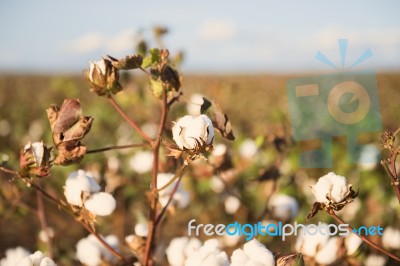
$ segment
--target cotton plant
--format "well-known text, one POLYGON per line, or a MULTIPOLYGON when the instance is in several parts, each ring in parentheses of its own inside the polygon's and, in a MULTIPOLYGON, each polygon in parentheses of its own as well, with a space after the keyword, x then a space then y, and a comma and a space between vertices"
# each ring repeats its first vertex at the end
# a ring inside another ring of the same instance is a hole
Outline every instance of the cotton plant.
POLYGON ((287 221, 292 219, 296 217, 298 213, 299 209, 299 206, 297 201, 295 198, 288 195, 282 194, 277 194, 270 199, 269 204, 269 208, 271 211, 273 218, 275 218, 279 220, 287 221))

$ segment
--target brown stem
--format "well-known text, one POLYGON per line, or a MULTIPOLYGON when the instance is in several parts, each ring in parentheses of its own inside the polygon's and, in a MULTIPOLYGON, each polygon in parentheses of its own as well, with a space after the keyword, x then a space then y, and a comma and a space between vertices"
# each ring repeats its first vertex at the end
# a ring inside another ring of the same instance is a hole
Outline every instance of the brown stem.
POLYGON ((129 117, 122 109, 117 103, 112 96, 109 96, 108 99, 109 101, 112 105, 117 111, 126 121, 132 128, 142 136, 145 140, 151 144, 152 143, 153 143, 152 139, 144 133, 140 127, 132 120, 129 117))
MULTIPOLYGON (((371 247, 381 252, 399 262, 400 262, 400 258, 386 250, 377 244, 371 241, 367 238, 366 237, 359 234, 355 234, 358 236, 366 243, 371 247)), ((330 210, 332 211, 328 211, 328 214, 332 216, 338 223, 343 224, 348 224, 341 219, 341 218, 336 215, 334 211, 330 210)), ((349 225, 345 226, 351 231, 353 231, 353 228, 349 225)))
POLYGON ((157 204, 158 197, 157 186, 157 180, 159 157, 159 152, 162 136, 165 126, 167 116, 168 112, 167 95, 166 89, 164 85, 163 89, 162 108, 162 112, 160 121, 156 140, 153 144, 153 151, 154 161, 152 173, 151 188, 151 204, 150 208, 149 231, 146 242, 145 251, 143 259, 144 266, 148 266, 151 260, 151 256, 156 229, 155 222, 156 222, 157 204))
POLYGON ((49 228, 48 227, 46 218, 44 205, 43 200, 43 194, 38 191, 36 191, 37 201, 37 213, 42 230, 48 239, 45 241, 47 246, 48 255, 51 259, 53 257, 52 238, 52 237, 49 232, 49 228))
POLYGON ((398 154, 397 148, 394 153, 393 151, 390 161, 390 170, 392 177, 392 181, 398 200, 400 204, 400 185, 396 167, 396 162, 398 154))
POLYGON ((140 143, 142 144, 132 144, 128 145, 112 146, 97 149, 89 150, 86 153, 86 154, 97 153, 111 150, 124 149, 140 147, 147 147, 149 146, 145 143, 140 143))

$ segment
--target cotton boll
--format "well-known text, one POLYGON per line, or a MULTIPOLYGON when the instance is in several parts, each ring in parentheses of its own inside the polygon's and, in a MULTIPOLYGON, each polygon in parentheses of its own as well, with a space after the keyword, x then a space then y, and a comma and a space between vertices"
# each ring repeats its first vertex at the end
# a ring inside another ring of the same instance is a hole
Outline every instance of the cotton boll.
POLYGON ((345 197, 348 191, 347 181, 345 177, 338 175, 332 172, 331 172, 326 175, 320 178, 316 184, 312 186, 312 191, 315 196, 317 201, 321 203, 325 203, 329 202, 327 196, 335 203, 341 202, 345 197))
POLYGON ((222 237, 222 243, 224 247, 232 247, 236 246, 239 242, 241 238, 242 237, 238 234, 231 235, 225 234, 222 237))
POLYGON ((215 145, 212 152, 211 151, 212 156, 222 156, 226 154, 227 150, 227 146, 224 144, 219 144, 215 145))
POLYGON ((158 129, 158 125, 154 123, 146 123, 142 125, 142 129, 144 133, 148 136, 153 139, 156 138, 158 129))
POLYGON ((287 195, 281 194, 275 196, 270 200, 269 205, 270 208, 273 212, 273 216, 278 219, 285 221, 291 219, 292 219, 297 216, 298 212, 298 208, 299 208, 297 200, 293 197, 287 195))
POLYGON ((39 233, 38 237, 42 242, 47 243, 49 240, 50 239, 54 237, 54 229, 49 227, 46 231, 42 230, 39 233))
POLYGON ((81 170, 76 171, 78 172, 73 172, 67 177, 66 182, 64 189, 64 193, 68 202, 69 203, 77 206, 82 207, 83 204, 82 199, 82 192, 91 193, 100 191, 100 187, 97 183, 92 176, 88 175, 85 171, 81 170))
POLYGON ((386 263, 387 259, 384 256, 372 254, 366 258, 364 262, 364 266, 384 266, 386 263))
POLYGON ((39 266, 57 266, 55 262, 51 259, 47 257, 46 257, 42 259, 39 266))
POLYGON ((101 251, 99 246, 96 242, 89 238, 80 239, 76 246, 77 251, 76 255, 78 260, 82 263, 88 266, 96 266, 100 265, 101 261, 101 251))
POLYGON ((12 249, 7 249, 5 252, 5 257, 0 260, 0 266, 14 266, 18 264, 18 262, 22 261, 25 257, 29 256, 30 254, 25 248, 21 247, 17 247, 12 249))
POLYGON ((232 253, 231 260, 231 266, 241 266, 246 265, 246 264, 249 260, 249 259, 245 253, 242 249, 237 249, 232 253))
POLYGON ((302 254, 310 257, 314 257, 316 253, 318 247, 323 247, 327 242, 329 238, 328 229, 327 225, 325 223, 321 223, 319 227, 315 225, 307 225, 305 230, 301 229, 296 241, 295 247, 296 251, 302 253, 302 254), (315 235, 307 234, 306 235, 306 231, 309 231, 313 232, 317 231, 315 235), (322 235, 320 231, 323 231, 322 235))
POLYGON ((148 225, 143 223, 139 223, 137 224, 136 224, 134 229, 135 235, 143 237, 147 237, 148 233, 148 225))
MULTIPOLYGON (((165 185, 169 183, 174 176, 174 174, 168 173, 159 173, 157 176, 157 185, 158 189, 164 188, 159 192, 159 201, 162 206, 166 206, 171 194, 173 191, 177 181, 179 180, 177 179, 168 186, 169 187, 163 188, 165 185)), ((179 208, 183 208, 187 207, 190 201, 190 195, 187 191, 183 189, 182 184, 183 183, 180 183, 172 199, 172 204, 176 204, 179 208)))
POLYGON ((383 246, 389 249, 400 249, 400 230, 392 227, 388 227, 384 229, 382 240, 383 246))
POLYGON ((24 258, 16 264, 13 264, 13 266, 15 265, 20 266, 34 266, 33 262, 32 261, 29 256, 24 258))
POLYGON ((185 245, 184 252, 185 256, 188 257, 200 248, 202 244, 200 240, 196 238, 189 238, 187 244, 185 245))
POLYGON ((173 197, 173 199, 176 203, 179 208, 185 208, 189 205, 190 201, 190 194, 186 191, 181 188, 183 187, 179 187, 179 188, 176 192, 173 197))
POLYGON ((249 259, 251 261, 261 263, 261 265, 266 266, 274 266, 275 264, 275 260, 273 255, 265 246, 255 239, 254 239, 244 244, 243 249, 244 252, 249 259))
POLYGON ((239 199, 237 197, 233 196, 229 196, 227 197, 226 198, 224 202, 225 210, 225 212, 228 214, 233 214, 237 212, 241 205, 241 203, 239 199))
POLYGON ((143 174, 148 172, 152 170, 154 159, 152 152, 148 151, 137 152, 130 160, 129 163, 131 169, 140 174, 143 174))
POLYGON ((222 179, 216 176, 213 176, 210 180, 210 186, 212 190, 216 193, 221 193, 225 188, 225 183, 221 180, 222 179))
POLYGON ((43 260, 44 256, 42 252, 40 251, 36 251, 36 252, 28 256, 32 262, 33 264, 31 265, 35 266, 39 266, 41 261, 43 260))
POLYGON ((256 154, 258 149, 256 144, 254 140, 250 139, 246 139, 240 146, 239 149, 239 153, 242 158, 248 159, 252 159, 256 154))
POLYGON ((174 185, 177 180, 176 180, 171 184, 168 187, 162 188, 170 182, 174 176, 174 174, 170 173, 158 173, 157 178, 157 188, 159 189, 164 188, 160 191, 159 192, 159 196, 161 197, 165 195, 169 195, 173 191, 174 185))
POLYGON ((172 266, 183 266, 185 262, 186 257, 184 251, 187 246, 189 239, 188 237, 180 237, 172 239, 169 245, 166 250, 167 259, 169 264, 172 266))
POLYGON ((180 149, 186 149, 190 150, 194 149, 200 145, 210 145, 215 135, 214 128, 212 122, 208 116, 203 114, 196 117, 191 116, 187 115, 179 119, 174 125, 172 129, 173 137, 174 140, 180 149))
POLYGON ((362 239, 360 237, 353 233, 350 233, 345 239, 346 254, 350 256, 355 254, 356 252, 359 248, 362 243, 362 239))
POLYGON ((321 264, 328 265, 334 262, 338 259, 339 241, 340 241, 339 237, 331 237, 327 242, 316 254, 315 259, 317 263, 321 264))
POLYGON ((219 247, 219 241, 216 239, 210 239, 205 242, 204 245, 194 252, 187 258, 185 262, 185 266, 209 266, 213 265, 218 266, 229 266, 229 260, 225 252, 221 251, 219 247))
MULTIPOLYGON (((107 249, 96 240, 97 242, 100 246, 101 253, 103 258, 108 262, 115 262, 116 259, 114 255, 107 249)), ((119 241, 118 238, 114 235, 109 235, 104 238, 105 242, 113 248, 113 249, 118 250, 119 245, 119 241)))
POLYGON ((85 204, 85 208, 91 212, 96 215, 102 216, 106 216, 111 214, 114 210, 116 206, 116 202, 112 195, 108 193, 104 192, 100 192, 93 194, 86 200, 85 204))
POLYGON ((186 109, 188 114, 193 116, 197 116, 201 114, 200 109, 201 109, 201 105, 204 103, 203 96, 204 95, 199 94, 195 93, 197 94, 192 94, 190 98, 188 104, 187 102, 186 109))

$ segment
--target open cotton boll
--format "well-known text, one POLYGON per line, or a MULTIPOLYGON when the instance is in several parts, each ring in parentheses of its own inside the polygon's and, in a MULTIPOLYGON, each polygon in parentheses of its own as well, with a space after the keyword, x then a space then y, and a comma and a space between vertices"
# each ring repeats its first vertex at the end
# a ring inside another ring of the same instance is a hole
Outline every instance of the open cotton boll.
POLYGON ((280 219, 285 221, 286 220, 292 219, 297 216, 298 212, 298 208, 299 208, 297 200, 293 197, 283 194, 278 194, 280 195, 273 196, 269 202, 269 206, 272 211, 275 218, 280 219))
POLYGON ((201 247, 201 242, 196 238, 181 237, 177 237, 177 238, 172 239, 169 245, 166 250, 167 259, 169 264, 172 266, 183 266, 185 263, 186 258, 192 254, 201 247))
POLYGON ((219 242, 216 238, 205 241, 203 246, 201 246, 198 250, 193 252, 185 261, 185 266, 229 266, 230 264, 229 260, 225 252, 221 251, 219 247, 219 242))
POLYGON ((246 264, 249 260, 249 259, 245 253, 242 249, 237 249, 232 253, 231 260, 231 266, 239 266, 246 265, 246 264))
POLYGON ((315 259, 319 264, 328 265, 334 262, 338 259, 339 241, 340 241, 339 237, 333 237, 328 240, 326 244, 319 249, 315 256, 315 259))
POLYGON ((342 176, 336 174, 331 172, 326 175, 319 178, 318 182, 312 186, 312 191, 315 196, 317 201, 321 203, 326 203, 330 201, 327 198, 327 196, 335 203, 341 202, 345 197, 348 192, 348 188, 346 178, 342 176))
POLYGON ((14 266, 16 265, 26 257, 30 255, 30 252, 25 249, 26 248, 20 247, 15 247, 17 248, 7 249, 5 252, 5 257, 0 260, 0 266, 14 266))
POLYGON ((227 150, 227 146, 224 144, 217 144, 219 145, 215 145, 212 152, 210 153, 214 156, 222 156, 226 154, 227 150))
POLYGON ((384 266, 386 263, 387 259, 384 256, 372 254, 366 258, 364 262, 364 266, 384 266))
POLYGON ((152 152, 148 151, 143 151, 135 154, 129 161, 129 166, 130 164, 131 169, 140 174, 143 174, 148 172, 152 170, 154 159, 152 152))
POLYGON ((225 198, 224 204, 225 208, 225 212, 228 214, 233 214, 237 212, 241 205, 241 203, 239 199, 237 197, 233 196, 229 196, 225 198))
POLYGON ((47 257, 46 257, 42 259, 39 266, 57 266, 57 264, 51 259, 47 257))
POLYGON ((196 94, 192 94, 186 106, 187 113, 192 116, 197 116, 201 114, 201 106, 204 102, 203 97, 203 95, 195 93, 196 94))
POLYGON ((249 159, 253 158, 256 154, 258 149, 255 141, 251 139, 247 139, 240 145, 239 149, 239 153, 242 158, 249 159))
POLYGON ((196 117, 191 116, 187 115, 179 119, 174 125, 172 129, 173 137, 174 140, 180 149, 186 149, 190 150, 194 149, 200 145, 210 145, 215 135, 214 128, 212 122, 208 116, 203 114, 196 117))
POLYGON ((312 224, 306 226, 306 231, 300 228, 300 232, 297 238, 295 246, 296 251, 301 253, 307 256, 314 257, 317 251, 317 247, 323 247, 327 242, 329 238, 328 226, 324 223, 322 223, 318 226, 312 224), (307 231, 316 232, 316 233, 312 235, 305 232, 307 231))
POLYGON ((73 172, 67 177, 66 182, 64 189, 64 193, 66 197, 68 203, 81 207, 83 206, 82 197, 82 192, 91 193, 100 191, 100 187, 93 177, 89 175, 83 170, 78 170, 77 172, 73 172))
POLYGON ((85 204, 85 208, 95 215, 104 216, 110 215, 114 210, 116 206, 116 202, 112 195, 108 193, 104 192, 100 192, 93 194, 86 200, 85 204))
POLYGON ((362 239, 360 237, 353 233, 350 233, 345 239, 346 254, 350 256, 355 254, 358 249, 362 243, 362 239))
MULTIPOLYGON (((112 263, 116 262, 116 259, 114 255, 107 249, 97 241, 97 242, 100 246, 101 252, 102 257, 108 262, 112 263)), ((109 235, 104 238, 105 242, 113 248, 113 249, 118 250, 119 245, 119 241, 116 235, 109 235)))
POLYGON ((262 266, 275 266, 275 259, 271 251, 268 250, 265 246, 255 239, 254 239, 244 244, 243 249, 238 249, 233 252, 231 258, 231 262, 232 262, 231 266, 253 265, 262 266))
POLYGON ((385 228, 384 232, 383 233, 382 242, 384 246, 385 247, 389 249, 400 249, 400 230, 389 226, 390 227, 385 228))
POLYGON ((84 238, 78 241, 77 245, 76 246, 77 251, 76 255, 78 260, 82 263, 88 266, 96 266, 100 265, 101 261, 101 250, 99 246, 95 241, 99 241, 96 239, 92 239, 88 237, 89 238, 84 238))
POLYGON ((135 235, 142 237, 147 237, 148 233, 148 224, 143 223, 139 223, 137 224, 136 224, 134 229, 135 235))

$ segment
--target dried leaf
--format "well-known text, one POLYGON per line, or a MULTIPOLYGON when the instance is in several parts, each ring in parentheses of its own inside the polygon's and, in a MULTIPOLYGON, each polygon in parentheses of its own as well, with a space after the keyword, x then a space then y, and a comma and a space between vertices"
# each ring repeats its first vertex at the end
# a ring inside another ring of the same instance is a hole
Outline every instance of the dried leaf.
POLYGON ((143 57, 140 55, 135 54, 135 55, 126 56, 125 58, 119 60, 114 58, 109 55, 107 56, 111 61, 111 63, 115 68, 124 70, 128 70, 140 68, 143 61, 143 57))
POLYGON ((315 216, 318 212, 318 211, 322 210, 322 204, 319 202, 315 202, 312 207, 311 211, 309 213, 306 218, 308 220, 315 216))

